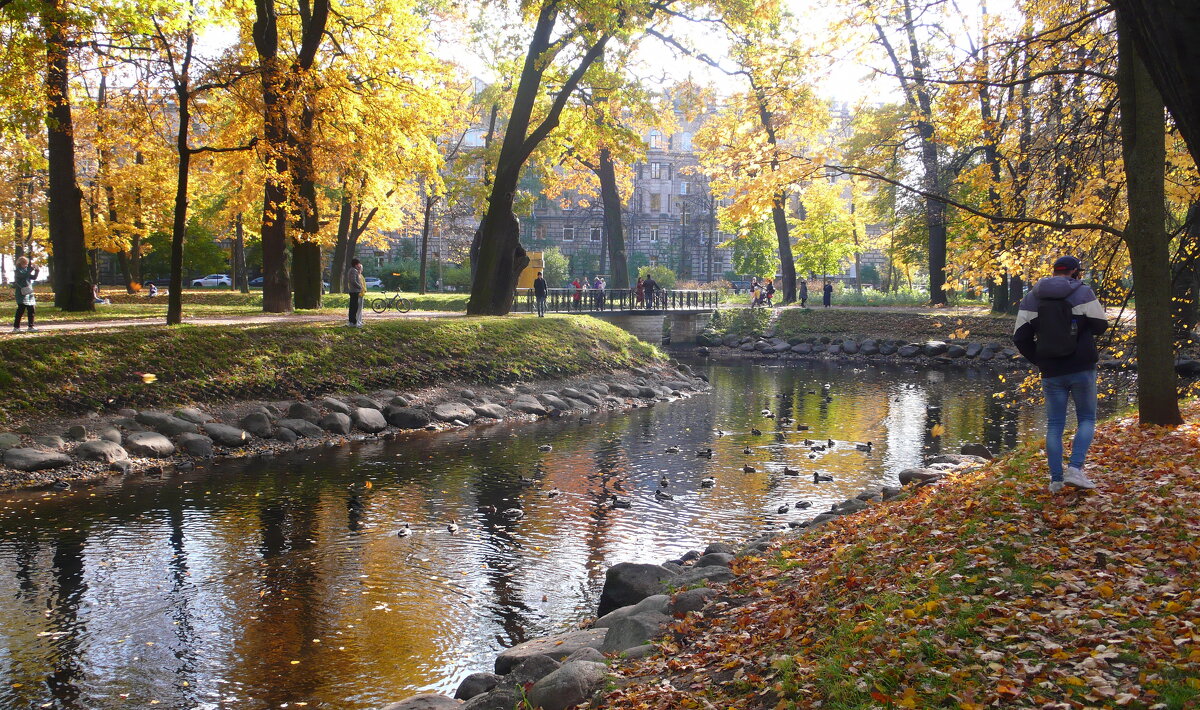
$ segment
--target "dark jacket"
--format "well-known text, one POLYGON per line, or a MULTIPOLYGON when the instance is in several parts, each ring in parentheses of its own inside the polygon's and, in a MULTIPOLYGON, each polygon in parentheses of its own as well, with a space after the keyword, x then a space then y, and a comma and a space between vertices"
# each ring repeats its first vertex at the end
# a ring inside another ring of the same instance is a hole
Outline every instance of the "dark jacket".
POLYGON ((1108 326, 1104 307, 1097 299, 1092 289, 1078 280, 1063 276, 1055 276, 1040 280, 1022 300, 1014 329, 1013 342, 1023 356, 1038 367, 1044 377, 1055 377, 1094 369, 1099 359, 1094 337, 1103 333, 1108 326), (1043 299, 1054 299, 1063 298, 1071 308, 1072 314, 1079 326, 1077 346, 1073 354, 1059 358, 1037 358, 1036 351, 1038 320, 1038 311, 1043 299))
POLYGON ((539 276, 535 279, 533 284, 536 297, 543 298, 547 296, 547 283, 544 277, 539 276))

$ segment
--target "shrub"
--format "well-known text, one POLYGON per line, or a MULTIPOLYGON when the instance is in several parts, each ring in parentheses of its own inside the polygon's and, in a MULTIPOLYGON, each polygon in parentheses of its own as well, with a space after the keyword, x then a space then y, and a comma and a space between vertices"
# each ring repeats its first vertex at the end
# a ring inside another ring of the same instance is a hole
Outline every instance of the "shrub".
POLYGON ((638 271, 638 276, 644 278, 651 275, 661 289, 671 289, 675 288, 676 280, 676 275, 674 271, 664 266, 643 266, 638 271))

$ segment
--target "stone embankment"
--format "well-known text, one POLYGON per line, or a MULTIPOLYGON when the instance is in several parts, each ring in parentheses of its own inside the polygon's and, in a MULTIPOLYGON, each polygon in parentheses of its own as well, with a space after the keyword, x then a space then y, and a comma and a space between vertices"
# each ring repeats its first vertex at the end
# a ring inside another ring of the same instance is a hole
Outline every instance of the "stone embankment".
POLYGON ((709 388, 707 382, 684 365, 655 365, 537 385, 524 383, 481 388, 436 387, 408 394, 385 390, 366 395, 326 396, 310 401, 245 402, 221 408, 186 407, 170 411, 122 409, 112 415, 65 422, 50 422, 12 432, 0 432, 0 487, 69 486, 70 482, 136 473, 161 474, 169 468, 186 471, 211 458, 254 455, 270 456, 289 449, 345 443, 353 439, 392 438, 405 431, 449 429, 496 422, 626 409, 686 397, 709 388))
MULTIPOLYGON (((546 710, 564 710, 590 701, 610 685, 609 663, 646 656, 656 652, 652 642, 664 634, 669 623, 694 613, 715 616, 730 605, 719 586, 737 579, 738 558, 762 555, 784 531, 771 530, 741 544, 715 543, 663 563, 618 563, 607 570, 596 618, 577 630, 524 642, 499 653, 492 672, 472 673, 461 682, 453 697, 428 693, 387 705, 383 710, 511 710, 516 707, 546 710)), ((907 495, 908 490, 938 484, 953 476, 986 463, 992 455, 984 446, 973 444, 963 446, 963 453, 929 458, 924 467, 908 469, 899 473, 900 487, 873 487, 816 515, 811 520, 791 523, 789 527, 806 529, 792 534, 803 534, 831 520, 907 495)))

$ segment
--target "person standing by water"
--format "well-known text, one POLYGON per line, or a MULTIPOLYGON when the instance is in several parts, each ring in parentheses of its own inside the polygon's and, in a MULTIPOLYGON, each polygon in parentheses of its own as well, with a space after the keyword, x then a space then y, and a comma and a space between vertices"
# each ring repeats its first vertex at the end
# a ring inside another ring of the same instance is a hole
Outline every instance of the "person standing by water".
POLYGON ((577 276, 571 283, 575 290, 573 296, 573 303, 576 311, 580 311, 582 306, 583 285, 577 276))
POLYGON ((23 314, 27 313, 28 332, 37 332, 34 324, 36 300, 34 293, 34 283, 39 273, 39 269, 32 264, 29 258, 23 256, 16 259, 13 284, 17 306, 12 333, 20 333, 20 321, 23 314))
POLYGON ((655 293, 658 287, 657 283, 649 273, 643 283, 643 288, 645 296, 647 309, 653 309, 655 306, 655 293))
POLYGON ((548 288, 547 283, 543 276, 543 273, 539 271, 534 282, 534 291, 538 317, 544 317, 545 313, 548 288))
POLYGON ((1096 368, 1099 357, 1094 338, 1107 330, 1106 311, 1091 289, 1080 280, 1083 272, 1080 261, 1073 256, 1062 256, 1053 265, 1053 276, 1039 281, 1021 301, 1012 339, 1020 353, 1040 369, 1046 403, 1046 433, 1045 448, 1051 476, 1050 492, 1057 493, 1066 485, 1081 489, 1093 489, 1096 485, 1081 471, 1094 434, 1097 405, 1096 368), (1064 472, 1063 444, 1068 398, 1074 400, 1077 423, 1069 463, 1064 472))
POLYGON ((806 280, 801 280, 799 288, 799 298, 801 307, 805 309, 808 296, 808 288, 806 280))
POLYGON ((363 299, 366 288, 363 276, 363 267, 360 260, 356 258, 351 260, 351 265, 346 276, 346 289, 349 296, 348 326, 361 328, 363 324, 363 299))
POLYGON ((831 306, 833 287, 832 282, 826 281, 823 290, 823 305, 827 308, 831 306))
POLYGON ((635 288, 634 293, 637 307, 642 309, 645 305, 645 300, 644 279, 639 276, 635 288))

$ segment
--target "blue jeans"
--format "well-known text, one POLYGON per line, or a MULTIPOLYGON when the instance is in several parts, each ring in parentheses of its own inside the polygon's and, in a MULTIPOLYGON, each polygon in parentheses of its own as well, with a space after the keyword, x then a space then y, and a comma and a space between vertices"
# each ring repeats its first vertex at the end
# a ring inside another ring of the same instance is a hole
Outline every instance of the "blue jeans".
POLYGON ((546 296, 537 296, 536 301, 537 315, 540 317, 544 317, 546 306, 546 296))
POLYGON ((1078 425, 1073 441, 1069 465, 1081 470, 1094 435, 1097 405, 1096 372, 1092 370, 1054 377, 1043 377, 1043 389, 1045 394, 1047 423, 1045 447, 1052 481, 1063 481, 1063 434, 1065 429, 1068 397, 1074 400, 1078 425))

